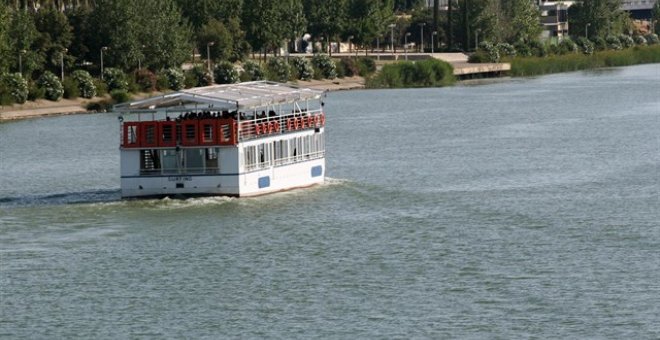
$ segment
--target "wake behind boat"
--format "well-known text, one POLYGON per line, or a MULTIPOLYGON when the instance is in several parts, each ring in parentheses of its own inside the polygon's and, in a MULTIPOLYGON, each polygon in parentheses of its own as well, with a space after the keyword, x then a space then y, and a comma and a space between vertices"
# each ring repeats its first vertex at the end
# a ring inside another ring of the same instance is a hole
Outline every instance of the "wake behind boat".
POLYGON ((114 110, 121 113, 121 197, 209 195, 252 196, 323 183, 325 176, 325 116, 321 99, 323 92, 274 82, 259 81, 236 84, 218 85, 190 89, 115 106, 114 110))

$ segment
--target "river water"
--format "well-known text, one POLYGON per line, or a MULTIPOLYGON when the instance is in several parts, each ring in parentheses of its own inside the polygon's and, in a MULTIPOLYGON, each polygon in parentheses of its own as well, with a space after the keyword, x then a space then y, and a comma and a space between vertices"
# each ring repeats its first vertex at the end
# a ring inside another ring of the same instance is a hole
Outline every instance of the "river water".
POLYGON ((118 121, 115 114, 90 114, 0 123, 0 337, 15 338, 472 338, 660 338, 660 64, 435 89, 372 90, 329 93, 327 99, 327 185, 250 199, 211 198, 121 201, 119 195, 118 121))

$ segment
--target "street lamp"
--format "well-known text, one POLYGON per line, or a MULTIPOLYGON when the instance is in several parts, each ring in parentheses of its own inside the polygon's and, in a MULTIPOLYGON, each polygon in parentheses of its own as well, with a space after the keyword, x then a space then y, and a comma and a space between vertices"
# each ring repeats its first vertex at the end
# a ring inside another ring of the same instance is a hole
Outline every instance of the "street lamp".
POLYGON ((65 48, 61 51, 60 57, 61 56, 60 60, 61 62, 61 80, 64 81, 64 54, 68 52, 68 50, 69 49, 65 48))
POLYGON ((22 60, 22 55, 26 53, 27 51, 23 49, 19 51, 18 59, 19 63, 19 71, 21 75, 23 75, 22 60))
POLYGON ((407 32, 404 37, 404 46, 405 58, 406 62, 408 60, 407 45, 407 38, 412 34, 409 32, 407 32))
POLYGON ((437 31, 433 31, 432 33, 431 46, 431 51, 433 55, 434 53, 434 47, 435 35, 436 37, 438 33, 437 31))
POLYGON ((476 29, 475 32, 475 52, 478 48, 478 37, 480 30, 481 29, 476 29))
POLYGON ((394 31, 394 27, 396 27, 396 25, 395 24, 391 24, 387 26, 391 29, 391 50, 393 55, 394 53, 394 41, 393 37, 394 31))
POLYGON ((103 58, 104 51, 107 51, 108 49, 108 47, 107 46, 103 46, 100 51, 100 55, 101 57, 100 62, 101 80, 105 79, 103 77, 103 73, 104 69, 103 58))
POLYGON ((423 29, 426 24, 427 23, 421 23, 417 24, 420 26, 420 49, 421 53, 424 53, 424 46, 423 33, 423 29))
MULTIPOLYGON (((141 70, 141 57, 138 57, 138 70, 141 70)), ((142 49, 143 49, 147 46, 143 45, 142 44, 142 49)), ((140 54, 141 56, 142 54, 142 50, 140 54)), ((194 52, 193 54, 193 59, 194 57, 194 52)), ((193 62, 194 64, 194 59, 193 62)))
POLYGON ((588 38, 588 29, 591 25, 591 23, 587 23, 585 26, 585 38, 589 39, 588 38))
POLYGON ((210 47, 215 45, 215 42, 208 42, 206 46, 207 46, 207 65, 208 71, 211 75, 211 68, 210 51, 210 47))
POLYGON ((348 38, 349 52, 349 56, 352 51, 352 48, 351 41, 354 37, 353 35, 350 35, 348 38))
POLYGON ((377 55, 377 60, 380 60, 380 53, 379 49, 380 49, 379 43, 380 39, 380 35, 376 37, 376 50, 378 54, 377 55))

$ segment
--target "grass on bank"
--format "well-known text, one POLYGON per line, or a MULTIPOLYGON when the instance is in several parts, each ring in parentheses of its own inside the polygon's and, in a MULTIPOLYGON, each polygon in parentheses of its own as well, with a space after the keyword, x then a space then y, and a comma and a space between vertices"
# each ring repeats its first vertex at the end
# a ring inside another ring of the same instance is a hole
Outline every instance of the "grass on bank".
POLYGON ((592 55, 576 54, 556 55, 545 57, 519 57, 506 61, 511 63, 511 69, 510 74, 513 76, 531 76, 555 73, 566 72, 607 67, 625 66, 650 63, 660 63, 660 45, 655 45, 651 46, 639 46, 628 49, 616 51, 604 51, 596 52, 592 55))
POLYGON ((407 61, 384 65, 381 71, 367 80, 366 86, 369 88, 400 88, 423 87, 439 87, 452 85, 456 80, 453 74, 453 68, 449 63, 435 59, 428 59, 423 61, 413 62, 407 61))

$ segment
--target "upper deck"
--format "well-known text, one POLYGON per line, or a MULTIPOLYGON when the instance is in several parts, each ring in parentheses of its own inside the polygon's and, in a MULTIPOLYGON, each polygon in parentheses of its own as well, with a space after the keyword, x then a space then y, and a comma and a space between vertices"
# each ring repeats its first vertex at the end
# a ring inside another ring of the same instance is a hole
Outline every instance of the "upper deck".
POLYGON ((323 92, 274 82, 261 81, 237 84, 219 85, 190 89, 115 106, 115 111, 127 114, 122 116, 121 145, 125 148, 142 148, 188 146, 232 145, 248 140, 309 129, 319 129, 325 125, 325 118, 322 108, 323 104, 321 100, 323 92))

